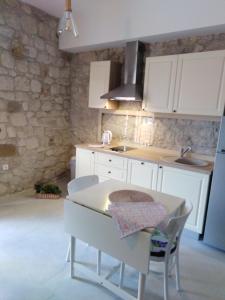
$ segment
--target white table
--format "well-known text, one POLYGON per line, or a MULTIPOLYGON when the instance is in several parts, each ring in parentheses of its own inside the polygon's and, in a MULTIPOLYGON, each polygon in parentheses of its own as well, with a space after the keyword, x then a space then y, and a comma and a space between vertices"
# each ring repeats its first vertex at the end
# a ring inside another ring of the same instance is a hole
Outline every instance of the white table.
POLYGON ((64 202, 64 216, 65 230, 71 237, 71 252, 70 250, 71 277, 74 277, 75 248, 76 238, 81 240, 134 268, 139 272, 138 294, 137 299, 118 286, 115 285, 108 280, 109 276, 102 276, 100 267, 101 263, 100 251, 99 250, 97 273, 85 269, 86 274, 90 275, 100 284, 109 289, 123 299, 132 300, 136 299, 141 300, 143 299, 146 274, 149 272, 150 244, 151 233, 154 229, 152 228, 138 232, 124 239, 120 239, 118 230, 107 211, 109 201, 108 196, 111 192, 122 189, 137 190, 144 192, 152 196, 156 202, 160 202, 166 207, 167 211, 170 216, 178 215, 185 201, 179 198, 168 195, 115 180, 109 180, 76 193, 64 202))

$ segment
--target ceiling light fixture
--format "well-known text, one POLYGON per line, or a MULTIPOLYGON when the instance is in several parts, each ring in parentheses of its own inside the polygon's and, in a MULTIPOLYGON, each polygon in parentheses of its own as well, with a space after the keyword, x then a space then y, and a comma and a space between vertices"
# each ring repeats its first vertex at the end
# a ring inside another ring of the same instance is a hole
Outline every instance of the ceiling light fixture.
POLYGON ((65 0, 65 9, 62 18, 60 19, 57 32, 58 36, 62 35, 65 32, 72 32, 75 37, 79 36, 78 35, 78 31, 77 28, 72 12, 72 7, 71 0, 65 0))

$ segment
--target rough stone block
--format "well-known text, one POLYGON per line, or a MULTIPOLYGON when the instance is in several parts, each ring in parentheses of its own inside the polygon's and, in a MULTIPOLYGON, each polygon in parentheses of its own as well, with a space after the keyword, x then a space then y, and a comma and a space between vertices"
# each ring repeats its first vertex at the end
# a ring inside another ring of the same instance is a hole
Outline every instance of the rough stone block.
POLYGON ((13 92, 0 92, 0 98, 1 98, 5 100, 10 100, 11 101, 15 99, 15 93, 13 92))
POLYGON ((1 53, 0 62, 2 65, 3 66, 7 68, 14 68, 15 62, 15 60, 9 52, 5 51, 1 53))
POLYGON ((5 139, 7 135, 6 128, 5 124, 0 124, 0 140, 1 140, 5 139))
POLYGON ((14 33, 14 30, 4 25, 0 25, 0 33, 2 36, 12 38, 14 33))
POLYGON ((26 15, 25 14, 21 20, 21 23, 23 31, 28 34, 36 34, 37 32, 37 23, 36 19, 31 16, 26 15))
POLYGON ((38 140, 38 139, 34 137, 30 137, 32 138, 27 139, 26 145, 27 149, 31 150, 34 149, 38 148, 39 145, 38 140))
POLYGON ((15 89, 18 91, 29 91, 30 89, 30 80, 24 76, 19 76, 15 78, 15 89))
POLYGON ((37 63, 30 63, 29 65, 29 69, 30 73, 34 74, 35 75, 40 75, 41 71, 40 69, 40 65, 37 63))
POLYGON ((3 91, 12 91, 14 88, 14 83, 13 78, 12 78, 8 76, 0 76, 0 90, 3 91))
POLYGON ((26 73, 28 70, 28 64, 27 62, 23 60, 20 60, 16 62, 16 70, 22 73, 26 73))
POLYGON ((36 93, 40 93, 42 89, 42 86, 40 81, 36 80, 31 80, 31 91, 36 93))
POLYGON ((11 127, 7 127, 7 133, 9 138, 15 138, 16 136, 16 132, 15 128, 10 126, 11 127))
POLYGON ((7 107, 7 111, 10 113, 20 112, 22 110, 22 106, 21 103, 20 103, 16 101, 9 101, 7 107))
POLYGON ((12 113, 10 116, 10 120, 12 125, 17 127, 18 126, 23 126, 27 125, 27 121, 24 113, 20 112, 22 113, 12 113))

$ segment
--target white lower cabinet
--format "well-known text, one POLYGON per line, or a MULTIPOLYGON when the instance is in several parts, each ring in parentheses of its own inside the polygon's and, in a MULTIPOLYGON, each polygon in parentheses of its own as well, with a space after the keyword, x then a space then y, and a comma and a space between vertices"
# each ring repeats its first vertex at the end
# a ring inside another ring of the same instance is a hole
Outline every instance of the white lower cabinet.
POLYGON ((196 172, 189 171, 165 166, 160 166, 158 174, 157 191, 183 198, 186 200, 191 202, 193 206, 193 210, 190 216, 187 221, 185 228, 189 229, 200 234, 202 233, 203 229, 205 212, 206 208, 209 182, 209 175, 196 172))
POLYGON ((76 151, 76 178, 89 175, 94 175, 95 156, 95 152, 93 151, 88 150, 80 148, 77 148, 76 151))
POLYGON ((128 175, 127 182, 132 184, 137 185, 154 190, 156 190, 157 180, 158 169, 158 165, 157 164, 141 161, 130 159, 128 163, 128 175))

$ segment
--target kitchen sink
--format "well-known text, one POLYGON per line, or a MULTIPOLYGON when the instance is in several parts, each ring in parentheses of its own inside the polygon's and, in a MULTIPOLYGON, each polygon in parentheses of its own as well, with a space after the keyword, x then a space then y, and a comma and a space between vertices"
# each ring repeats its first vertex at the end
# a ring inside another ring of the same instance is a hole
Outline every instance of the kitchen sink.
POLYGON ((172 162, 180 164, 193 166, 204 167, 208 166, 209 164, 208 162, 200 159, 189 158, 183 157, 175 157, 169 156, 167 157, 163 157, 162 160, 166 162, 172 162))
POLYGON ((123 145, 122 146, 118 146, 110 148, 111 151, 118 152, 125 152, 136 149, 131 147, 130 147, 123 145))

